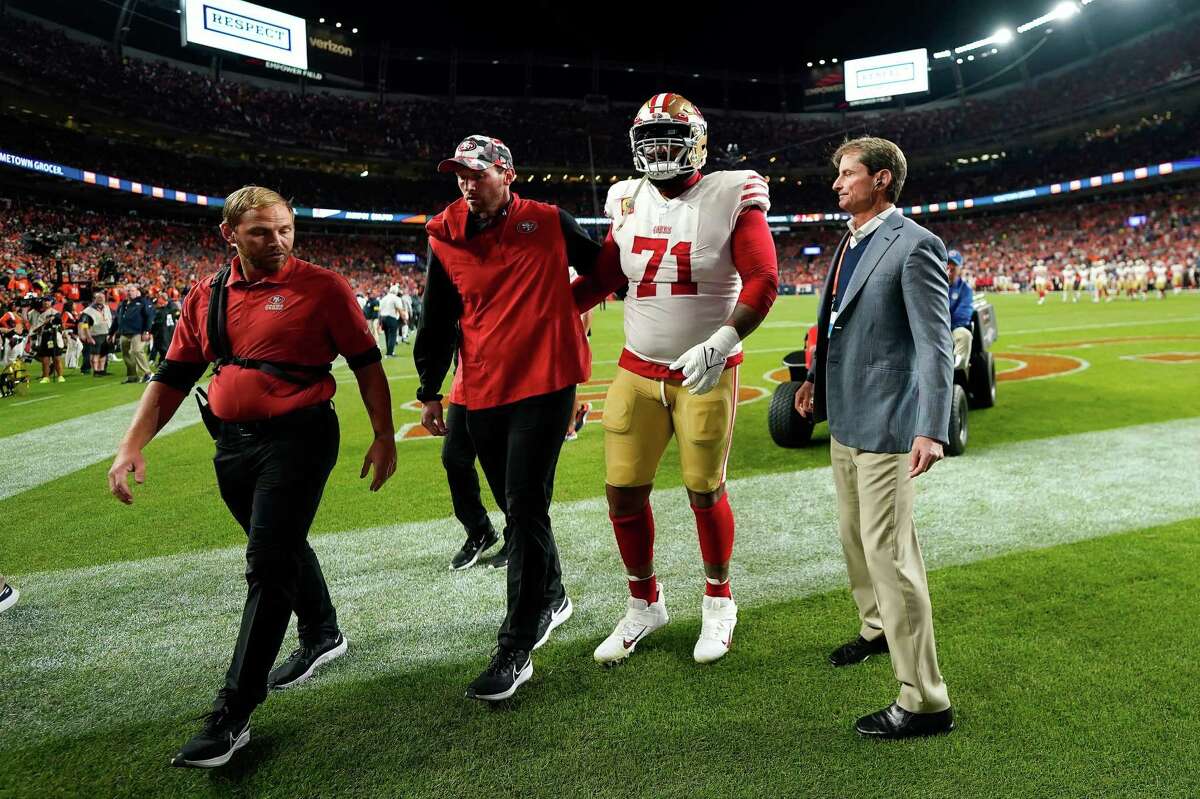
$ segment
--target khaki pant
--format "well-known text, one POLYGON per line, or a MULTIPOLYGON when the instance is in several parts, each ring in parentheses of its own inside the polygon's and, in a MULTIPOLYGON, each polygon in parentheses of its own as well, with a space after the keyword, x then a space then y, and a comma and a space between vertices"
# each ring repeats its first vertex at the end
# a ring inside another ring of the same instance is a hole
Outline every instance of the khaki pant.
POLYGON ((908 476, 908 453, 881 454, 848 447, 831 438, 831 457, 839 509, 839 531, 848 569, 850 584, 861 622, 860 634, 869 641, 886 634, 894 673, 901 686, 898 704, 910 712, 931 713, 950 707, 947 690, 938 667, 930 601, 924 565, 913 518, 914 485, 908 476))
POLYGON ((952 330, 954 357, 954 362, 956 369, 960 363, 965 364, 970 355, 973 337, 970 328, 964 327, 957 327, 952 330))
POLYGON ((128 377, 141 379, 145 375, 151 374, 147 357, 145 353, 145 344, 139 335, 120 335, 120 342, 122 358, 125 363, 128 377))

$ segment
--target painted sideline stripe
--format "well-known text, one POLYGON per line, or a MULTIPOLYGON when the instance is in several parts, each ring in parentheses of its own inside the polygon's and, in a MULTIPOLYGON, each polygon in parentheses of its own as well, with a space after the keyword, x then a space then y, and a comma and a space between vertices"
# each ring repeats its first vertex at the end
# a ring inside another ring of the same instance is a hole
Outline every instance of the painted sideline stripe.
MULTIPOLYGON (((227 666, 245 594, 243 550, 230 548, 70 570, 13 575, 22 601, 0 619, 0 679, 6 728, 21 730, 20 745, 158 718, 184 718, 206 709, 227 666)), ((947 460, 919 479, 916 515, 927 564, 939 567, 1197 517, 1200 478, 1194 455, 1200 448, 1200 417, 1005 445, 947 460)), ((484 661, 503 611, 504 573, 490 570, 449 573, 448 560, 463 538, 454 520, 430 520, 314 537, 351 653, 314 682, 316 686, 361 681, 438 662, 484 661)), ((845 586, 845 568, 836 528, 836 499, 828 467, 731 481, 729 489, 739 532, 733 560, 733 591, 742 606, 760 605, 845 586)), ((553 639, 600 641, 624 610, 625 581, 602 498, 556 505, 552 512, 563 560, 564 582, 576 605, 575 615, 553 639)), ((656 493, 657 573, 667 586, 675 625, 697 631, 703 576, 692 515, 681 487, 656 493)), ((953 607, 955 596, 939 594, 935 606, 953 607)), ((845 629, 851 634, 857 622, 849 610, 845 629)), ((595 668, 589 657, 571 668, 595 668)), ((458 684, 447 687, 447 696, 462 694, 458 684)), ((284 643, 284 653, 293 647, 294 631, 284 643)), ((173 534, 170 524, 160 524, 163 536, 173 534)), ((130 524, 144 523, 131 509, 130 524)))
MULTIPOLYGON (((62 477, 113 456, 131 420, 138 403, 133 402, 1 438, 0 443, 10 456, 0 459, 0 500, 62 477)), ((169 424, 156 436, 156 440, 200 422, 199 411, 194 401, 187 397, 169 424)))

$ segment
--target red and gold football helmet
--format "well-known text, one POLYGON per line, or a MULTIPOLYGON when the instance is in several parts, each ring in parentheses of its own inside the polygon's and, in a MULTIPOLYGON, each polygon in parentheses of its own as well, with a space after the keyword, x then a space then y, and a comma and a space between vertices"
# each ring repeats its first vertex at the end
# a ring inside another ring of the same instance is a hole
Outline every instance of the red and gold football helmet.
POLYGON ((629 133, 635 169, 653 180, 665 180, 694 173, 704 166, 707 156, 707 125, 700 111, 689 101, 679 94, 663 93, 655 95, 642 105, 634 119, 629 133))

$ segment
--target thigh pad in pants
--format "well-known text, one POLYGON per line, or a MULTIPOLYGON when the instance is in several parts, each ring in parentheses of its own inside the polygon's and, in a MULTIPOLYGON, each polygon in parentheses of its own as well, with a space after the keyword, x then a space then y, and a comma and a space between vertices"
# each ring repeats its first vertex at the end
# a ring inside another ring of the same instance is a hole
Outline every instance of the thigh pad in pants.
POLYGON ((670 407, 663 404, 664 388, 659 381, 643 377, 618 367, 617 374, 606 395, 602 425, 605 431, 606 483, 618 487, 631 487, 652 484, 660 460, 673 431, 670 407))

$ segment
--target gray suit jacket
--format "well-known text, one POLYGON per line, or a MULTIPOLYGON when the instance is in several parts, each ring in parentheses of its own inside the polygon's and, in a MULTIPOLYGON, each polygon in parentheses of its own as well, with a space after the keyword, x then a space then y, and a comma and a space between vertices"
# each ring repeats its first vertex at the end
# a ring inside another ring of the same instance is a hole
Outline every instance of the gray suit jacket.
POLYGON ((817 421, 828 419, 831 434, 844 445, 880 453, 910 452, 914 436, 921 435, 947 443, 953 380, 953 348, 949 313, 945 247, 941 239, 896 209, 874 233, 850 281, 831 335, 829 330, 833 269, 826 281, 819 310, 817 352, 809 378, 814 380, 814 409, 817 421))

